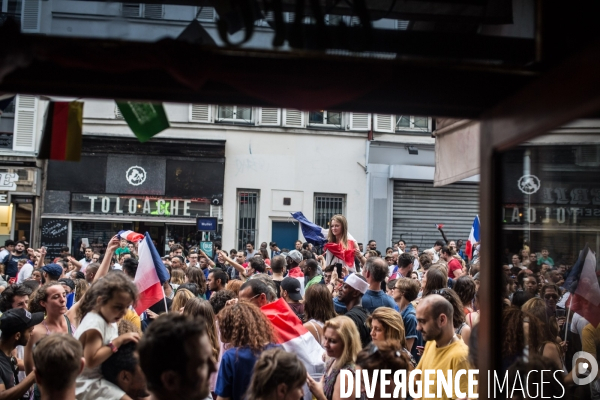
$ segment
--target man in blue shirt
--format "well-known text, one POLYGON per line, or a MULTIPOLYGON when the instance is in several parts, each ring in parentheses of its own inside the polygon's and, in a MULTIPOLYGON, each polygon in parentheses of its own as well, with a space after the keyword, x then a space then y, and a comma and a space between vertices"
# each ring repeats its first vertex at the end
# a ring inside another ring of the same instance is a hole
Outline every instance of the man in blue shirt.
POLYGON ((396 283, 394 290, 394 298, 400 310, 405 329, 406 347, 411 353, 417 362, 420 358, 416 351, 417 346, 423 346, 423 341, 421 333, 417 329, 416 311, 411 302, 417 298, 420 290, 420 285, 419 281, 409 278, 399 278, 396 283))
POLYGON ((369 288, 363 296, 361 305, 371 313, 379 307, 389 307, 398 310, 398 307, 392 297, 388 295, 381 289, 382 283, 387 276, 389 271, 388 266, 384 259, 377 257, 370 257, 365 264, 363 271, 363 276, 366 278, 369 288))

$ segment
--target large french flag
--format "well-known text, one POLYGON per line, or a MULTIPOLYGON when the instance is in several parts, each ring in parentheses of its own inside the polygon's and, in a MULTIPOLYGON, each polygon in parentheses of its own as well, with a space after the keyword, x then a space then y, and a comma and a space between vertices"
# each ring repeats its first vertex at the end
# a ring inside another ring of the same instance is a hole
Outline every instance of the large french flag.
POLYGON ((476 243, 480 242, 480 223, 479 218, 477 215, 474 220, 473 225, 471 229, 469 237, 466 243, 465 250, 469 260, 472 259, 473 251, 474 247, 476 243))
MULTIPOLYGON (((310 375, 324 374, 324 363, 322 359, 324 350, 314 337, 304 326, 282 297, 276 301, 268 304, 261 308, 262 312, 266 315, 274 327, 278 337, 279 342, 286 351, 294 353, 298 356, 305 366, 310 375)), ((312 395, 310 391, 305 390, 305 399, 312 400, 312 395)))
POLYGON ((577 312, 591 323, 595 328, 600 322, 600 287, 596 273, 596 257, 587 245, 580 253, 578 260, 572 268, 563 286, 571 293, 568 302, 568 306, 572 312, 577 312))
POLYGON ((143 239, 138 245, 138 253, 139 259, 138 266, 134 282, 139 292, 139 298, 134 310, 140 315, 148 308, 164 298, 163 283, 169 279, 168 271, 166 269, 159 254, 153 244, 150 236, 146 231, 145 238, 142 234, 143 239))
POLYGON ((144 240, 144 235, 130 230, 121 230, 117 235, 122 239, 124 239, 131 242, 137 242, 143 240, 144 240))

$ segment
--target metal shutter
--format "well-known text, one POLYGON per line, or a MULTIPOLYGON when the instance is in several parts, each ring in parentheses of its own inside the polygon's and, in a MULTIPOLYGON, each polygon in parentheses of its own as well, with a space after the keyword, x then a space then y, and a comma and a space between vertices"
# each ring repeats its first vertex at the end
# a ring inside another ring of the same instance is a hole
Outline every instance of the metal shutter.
POLYGON ((443 230, 449 240, 468 239, 474 218, 479 212, 479 189, 477 184, 453 184, 441 187, 433 187, 432 182, 416 182, 395 180, 394 185, 393 216, 393 233, 392 240, 397 241, 401 239, 405 240, 408 249, 411 245, 417 245, 421 251, 432 247, 436 240, 442 239, 440 232, 436 229, 435 224, 444 224, 443 230))

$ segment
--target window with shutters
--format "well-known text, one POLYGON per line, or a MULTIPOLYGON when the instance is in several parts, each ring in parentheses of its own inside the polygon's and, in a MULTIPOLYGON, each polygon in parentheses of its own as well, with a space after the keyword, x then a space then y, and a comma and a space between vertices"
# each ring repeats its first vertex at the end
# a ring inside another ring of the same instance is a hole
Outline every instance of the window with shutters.
POLYGON ((407 30, 409 25, 410 21, 404 20, 396 20, 396 29, 401 30, 407 30))
POLYGON ((36 96, 26 95, 17 95, 16 99, 14 131, 13 136, 13 150, 27 152, 35 152, 37 141, 37 126, 36 115, 38 100, 36 96))
POLYGON ((21 28, 22 32, 31 33, 35 33, 40 32, 40 22, 41 0, 22 0, 21 24, 21 28))
POLYGON ((346 130, 353 131, 369 131, 371 128, 371 114, 367 113, 347 113, 347 119, 348 121, 346 126, 346 130))
POLYGON ((237 221, 237 241, 238 249, 245 249, 246 242, 252 242, 256 248, 256 240, 258 236, 258 215, 259 191, 255 190, 238 190, 237 197, 237 204, 238 208, 237 212, 238 216, 237 221))
POLYGON ((343 112, 338 112, 323 110, 318 111, 313 111, 309 112, 309 117, 308 122, 310 126, 317 127, 323 127, 337 129, 343 129, 343 112))
POLYGON ((132 3, 122 3, 121 13, 124 18, 134 18, 157 19, 162 19, 164 15, 164 4, 154 4, 132 3))
POLYGON ((331 218, 335 215, 340 214, 344 215, 345 195, 333 194, 314 194, 314 222, 318 225, 328 230, 331 218))
POLYGON ((395 115, 395 123, 396 121, 395 130, 397 131, 418 132, 427 133, 431 133, 431 118, 427 117, 416 116, 406 115, 395 115))
POLYGON ((281 110, 277 108, 258 108, 257 111, 258 118, 257 119, 257 125, 266 126, 281 126, 281 110))
POLYGON ((282 124, 284 127, 297 128, 306 128, 306 112, 298 110, 292 109, 282 109, 282 124))
POLYGON ((213 122, 213 108, 211 105, 201 104, 190 104, 190 109, 189 120, 190 122, 209 123, 213 122))
POLYGON ((196 7, 196 19, 201 22, 215 22, 216 13, 214 7, 204 6, 200 7, 196 7))
POLYGON ((232 123, 249 124, 253 123, 253 116, 252 107, 236 106, 218 106, 217 118, 219 122, 232 123))

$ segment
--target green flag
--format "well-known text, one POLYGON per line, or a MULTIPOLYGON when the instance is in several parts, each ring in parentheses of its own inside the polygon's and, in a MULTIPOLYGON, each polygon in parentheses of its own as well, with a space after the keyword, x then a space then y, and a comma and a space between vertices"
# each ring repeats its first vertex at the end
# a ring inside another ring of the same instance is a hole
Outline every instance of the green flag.
POLYGON ((142 143, 147 141, 157 134, 170 127, 166 113, 162 104, 158 104, 127 101, 124 102, 116 102, 119 109, 125 120, 138 139, 142 143))

